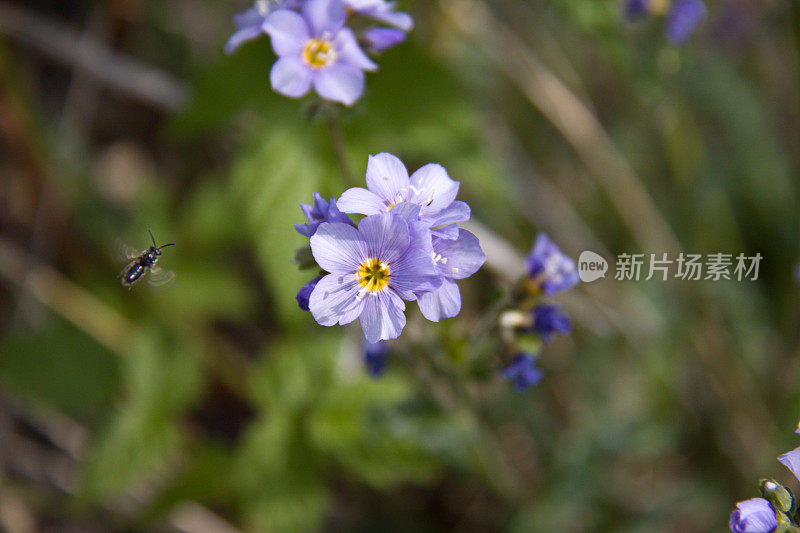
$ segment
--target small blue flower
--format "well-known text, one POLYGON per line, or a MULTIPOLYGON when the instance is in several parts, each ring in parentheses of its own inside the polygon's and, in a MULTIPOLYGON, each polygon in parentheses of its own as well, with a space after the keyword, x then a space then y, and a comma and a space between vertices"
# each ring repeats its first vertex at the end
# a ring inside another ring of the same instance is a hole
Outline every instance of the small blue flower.
POLYGON ((571 324, 569 318, 561 312, 560 306, 552 304, 543 304, 534 308, 533 313, 533 330, 538 333, 543 342, 547 343, 551 342, 555 333, 568 334, 571 330, 571 324))
POLYGON ((309 301, 311 294, 319 281, 322 279, 322 276, 318 276, 310 281, 301 288, 296 295, 296 299, 301 310, 306 311, 310 311, 309 306, 309 301))
POLYGON ((777 527, 778 523, 775 511, 769 502, 763 498, 755 498, 737 503, 737 509, 731 512, 729 526, 732 532, 737 533, 770 533, 777 527))
POLYGON ((262 26, 267 16, 274 11, 281 9, 295 9, 299 7, 299 0, 257 0, 252 7, 244 11, 233 16, 233 21, 238 30, 228 39, 225 45, 224 50, 226 54, 231 54, 240 46, 246 42, 257 38, 265 33, 262 26))
POLYGON ((692 34, 701 21, 706 17, 707 11, 706 7, 702 0, 674 0, 672 6, 667 15, 665 23, 665 29, 668 39, 674 44, 679 45, 685 42, 692 34))
POLYGON ((268 15, 262 27, 270 35, 273 48, 278 57, 270 72, 271 85, 276 92, 292 98, 302 97, 313 88, 324 99, 352 106, 361 96, 364 88, 364 71, 377 71, 377 65, 369 59, 359 46, 351 29, 345 27, 347 14, 342 0, 306 0, 301 6, 301 14, 285 9, 275 11, 268 15))
POLYGON ((311 237, 316 231, 319 225, 324 222, 338 222, 353 225, 350 217, 337 209, 335 197, 327 201, 317 192, 314 192, 314 205, 300 204, 301 209, 308 220, 308 224, 295 224, 295 228, 298 233, 307 237, 311 237))
POLYGON ((511 364, 501 370, 502 377, 513 382, 515 387, 519 392, 523 392, 532 386, 538 384, 543 377, 542 371, 535 366, 536 362, 535 356, 525 353, 520 353, 514 357, 511 364))
POLYGON ((534 284, 540 288, 547 296, 570 288, 578 284, 579 276, 574 261, 563 253, 549 238, 546 234, 540 233, 537 237, 533 248, 525 260, 528 274, 534 284))
POLYGON ((369 215, 388 212, 401 203, 410 203, 420 207, 419 218, 426 223, 429 228, 433 228, 433 234, 454 240, 458 237, 458 229, 453 223, 469 220, 471 214, 469 206, 465 202, 455 201, 460 184, 450 178, 446 170, 440 165, 432 163, 425 165, 413 173, 410 177, 404 164, 394 155, 387 153, 380 153, 369 157, 366 174, 367 189, 356 187, 349 189, 342 194, 337 203, 338 208, 345 213, 355 213, 369 215))
POLYGON ((363 35, 363 39, 367 46, 369 51, 375 53, 379 53, 385 50, 393 47, 403 42, 406 37, 406 33, 401 30, 394 28, 375 27, 367 29, 363 35))
POLYGON ((309 307, 316 321, 325 326, 344 325, 359 317, 366 341, 372 342, 397 338, 405 325, 404 300, 415 300, 417 294, 437 289, 443 283, 428 253, 418 246, 413 246, 409 223, 402 217, 389 212, 363 218, 356 228, 348 224, 328 222, 320 224, 310 241, 313 256, 322 269, 331 272, 319 281, 310 296, 309 307))
POLYGON ((373 377, 377 378, 384 374, 389 353, 388 343, 384 341, 380 341, 373 343, 364 340, 362 349, 363 360, 368 373, 373 377))
POLYGON ((800 447, 784 454, 780 455, 777 459, 793 473, 798 480, 800 480, 800 447))

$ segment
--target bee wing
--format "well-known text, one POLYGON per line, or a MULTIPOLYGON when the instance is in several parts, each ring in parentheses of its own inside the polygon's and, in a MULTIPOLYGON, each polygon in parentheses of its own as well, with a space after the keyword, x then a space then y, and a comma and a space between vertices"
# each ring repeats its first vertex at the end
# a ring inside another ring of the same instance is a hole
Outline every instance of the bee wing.
POLYGON ((119 260, 125 260, 129 261, 138 257, 142 252, 125 244, 121 239, 117 238, 116 241, 116 254, 119 260))
POLYGON ((150 274, 148 278, 148 284, 155 286, 162 286, 173 282, 176 276, 174 272, 157 266, 150 267, 150 274))

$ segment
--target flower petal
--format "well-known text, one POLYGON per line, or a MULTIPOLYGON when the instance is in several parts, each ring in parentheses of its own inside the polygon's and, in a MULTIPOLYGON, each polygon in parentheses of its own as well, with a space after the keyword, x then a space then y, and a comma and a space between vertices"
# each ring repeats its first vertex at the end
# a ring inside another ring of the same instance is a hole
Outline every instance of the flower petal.
POLYGON ((224 51, 227 54, 231 54, 239 47, 246 42, 253 40, 261 36, 263 33, 260 26, 256 25, 257 26, 246 26, 233 33, 225 44, 224 51))
POLYGON ((380 53, 401 43, 406 39, 406 34, 401 30, 393 28, 384 28, 371 28, 366 30, 363 35, 363 39, 367 44, 367 49, 371 52, 376 53, 380 53))
POLYGON ((404 313, 405 305, 402 299, 392 290, 384 290, 376 293, 369 294, 363 298, 364 307, 360 317, 361 326, 366 340, 373 343, 382 340, 390 340, 398 337, 407 322, 404 313))
POLYGON ((355 273, 359 266, 367 257, 367 248, 363 239, 356 228, 342 223, 324 223, 319 225, 316 232, 310 239, 313 256, 322 269, 332 273, 355 273))
POLYGON ((263 30, 270 35, 273 49, 279 57, 286 56, 295 56, 299 59, 302 52, 307 43, 311 39, 310 35, 308 25, 304 19, 299 14, 288 10, 282 9, 273 12, 267 16, 262 25, 263 30))
POLYGON ((451 224, 435 229, 431 230, 432 235, 443 239, 454 240, 458 238, 458 233, 459 229, 456 224, 451 224))
POLYGON ((355 213, 367 215, 379 214, 386 212, 386 206, 382 200, 375 193, 363 188, 355 187, 344 192, 337 202, 337 206, 339 210, 345 213, 355 213))
POLYGON ((410 233, 408 224, 402 217, 388 213, 366 216, 359 223, 358 230, 366 244, 366 253, 369 258, 378 259, 390 265, 390 277, 394 272, 395 268, 394 264, 408 248, 410 243, 410 233))
POLYGON ((436 253, 442 256, 443 260, 437 263, 437 269, 442 275, 456 279, 461 279, 471 276, 482 266, 487 258, 481 248, 477 237, 467 230, 459 229, 457 239, 453 240, 434 238, 433 243, 433 248, 436 253))
POLYGON ((274 64, 270 72, 270 78, 271 84, 274 90, 279 93, 289 97, 298 98, 306 94, 311 87, 312 73, 311 69, 304 64, 301 59, 287 56, 278 59, 274 64))
POLYGON ((411 176, 410 181, 416 192, 417 203, 422 206, 421 215, 423 216, 436 214, 452 204, 458 194, 459 183, 451 179, 444 168, 440 164, 430 163, 420 168, 411 176))
POLYGON ((348 28, 343 28, 337 36, 334 42, 337 52, 337 56, 338 60, 357 67, 362 70, 373 71, 377 70, 378 66, 362 51, 352 31, 348 28))
POLYGON ((672 43, 679 45, 686 41, 692 34, 700 23, 706 17, 707 9, 702 0, 676 0, 670 9, 665 22, 665 29, 667 36, 672 43))
POLYGON ((316 321, 323 326, 343 325, 351 322, 360 316, 364 308, 364 299, 357 296, 360 286, 353 276, 349 274, 328 274, 317 283, 312 292, 309 301, 309 308, 316 321))
POLYGON ((467 203, 462 201, 453 201, 450 205, 434 215, 430 217, 431 227, 438 227, 450 224, 469 220, 471 215, 471 209, 467 203))
POLYGON ((320 37, 326 32, 336 35, 344 26, 347 14, 342 0, 308 0, 301 6, 302 13, 309 25, 313 36, 320 37))
POLYGON ((461 301, 460 292, 456 282, 451 279, 443 279, 442 285, 436 290, 418 295, 417 299, 422 315, 429 320, 437 322, 441 319, 454 317, 460 312, 461 306, 461 301))
POLYGON ((418 294, 435 290, 442 284, 442 277, 437 273, 430 254, 422 249, 411 246, 400 259, 392 264, 389 285, 403 298, 407 300, 414 300, 418 294))
POLYGON ((399 193, 409 187, 409 176, 406 167, 396 156, 385 152, 369 157, 366 174, 366 181, 368 189, 376 194, 385 201, 387 207, 392 204, 397 202, 399 193))
POLYGON ((336 63, 315 72, 313 80, 315 90, 321 97, 327 100, 341 103, 348 106, 356 102, 363 95, 364 83, 364 73, 360 68, 346 63, 336 63))
POLYGON ((800 447, 784 454, 780 455, 777 459, 788 468, 789 468, 798 480, 800 480, 800 447))

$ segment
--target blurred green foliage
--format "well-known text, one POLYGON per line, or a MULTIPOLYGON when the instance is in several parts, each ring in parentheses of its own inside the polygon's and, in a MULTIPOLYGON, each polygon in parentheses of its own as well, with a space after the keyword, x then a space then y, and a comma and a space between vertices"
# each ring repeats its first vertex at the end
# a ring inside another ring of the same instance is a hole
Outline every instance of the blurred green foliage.
MULTIPOLYGON (((471 338, 485 313, 504 291, 502 265, 461 283, 465 305, 458 320, 424 324, 411 304, 405 337, 394 344, 388 374, 375 381, 361 367, 358 326, 322 328, 296 306, 295 291, 316 273, 298 270, 289 260, 305 240, 292 229, 315 190, 330 198, 363 181, 367 155, 385 151, 398 155, 411 170, 435 160, 462 184, 459 196, 471 204, 474 217, 523 254, 541 229, 575 257, 582 249, 659 254, 665 250, 642 250, 612 201, 628 192, 609 189, 544 114, 492 58, 491 44, 465 32, 439 2, 402 2, 418 23, 408 42, 382 55, 361 102, 348 109, 282 98, 269 89, 268 71, 274 57, 265 37, 227 57, 220 52, 234 7, 226 2, 191 0, 181 7, 138 1, 132 22, 95 3, 67 2, 59 8, 35 2, 43 17, 62 17, 80 29, 90 13, 110 19, 119 31, 118 50, 189 81, 188 105, 177 111, 154 110, 129 95, 98 91, 98 111, 73 131, 62 116, 73 70, 48 64, 9 36, 0 40, 3 78, 0 102, 21 116, 23 135, 3 128, 7 205, 0 234, 76 283, 124 332, 104 344, 82 318, 84 309, 49 310, 21 281, 3 271, 0 400, 0 430, 13 431, 63 414, 91 437, 74 458, 69 486, 53 488, 14 462, 20 440, 8 440, 10 453, 0 453, 0 487, 36 494, 25 502, 41 525, 50 519, 64 530, 77 514, 104 531, 150 531, 174 528, 174 511, 193 501, 245 531, 361 530, 690 531, 723 530, 735 501, 755 496, 758 477, 773 477, 795 488, 773 457, 795 445, 793 431, 800 411, 797 288, 791 273, 798 258, 800 170, 796 27, 789 4, 719 1, 696 37, 680 50, 669 47, 656 20, 629 25, 615 1, 500 1, 485 4, 602 124, 686 252, 763 254, 758 282, 617 282, 610 276, 563 299, 574 320, 574 334, 543 348, 544 383, 526 394, 517 394, 494 373, 503 361, 496 342, 471 338), (160 264, 178 273, 172 286, 122 288, 114 277, 124 263, 115 258, 115 236, 139 248, 147 245, 149 227, 160 242, 177 242, 165 251, 160 264), (349 183, 336 154, 335 132, 342 134, 344 164, 358 183, 349 183)), ((69 447, 45 430, 27 438, 60 459, 69 447)))

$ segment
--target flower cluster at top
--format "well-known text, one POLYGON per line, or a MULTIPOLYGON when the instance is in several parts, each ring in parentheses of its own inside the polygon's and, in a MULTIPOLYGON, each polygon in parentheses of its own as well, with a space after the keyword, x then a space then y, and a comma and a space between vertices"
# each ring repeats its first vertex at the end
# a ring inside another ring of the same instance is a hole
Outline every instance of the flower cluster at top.
MULTIPOLYGON (((791 491, 772 479, 762 479, 760 485, 762 496, 743 501, 737 503, 736 508, 730 515, 729 526, 731 531, 735 533, 743 533, 800 532, 800 516, 791 491)), ((800 446, 791 451, 779 456, 778 460, 783 464, 800 480, 800 446)), ((800 434, 800 427, 794 432, 800 434)))
POLYGON ((517 292, 514 296, 516 306, 503 312, 499 319, 501 331, 508 347, 507 351, 514 355, 511 362, 501 370, 501 375, 513 383, 516 389, 521 392, 540 382, 544 374, 536 366, 537 355, 542 345, 551 342, 556 334, 568 334, 571 330, 571 324, 568 317, 562 312, 559 305, 540 301, 540 296, 550 296, 573 287, 579 283, 579 276, 574 261, 563 253, 545 234, 539 234, 526 260, 527 276, 523 279, 517 292))
POLYGON ((371 343, 398 338, 406 324, 404 300, 417 302, 423 315, 432 322, 456 316, 461 310, 461 296, 456 280, 471 276, 483 265, 485 256, 475 235, 456 226, 470 217, 470 208, 465 202, 455 200, 459 187, 442 166, 430 163, 420 168, 410 176, 402 162, 392 154, 382 153, 369 157, 366 174, 367 188, 350 188, 337 200, 326 200, 316 193, 314 206, 300 205, 309 223, 295 226, 298 232, 310 238, 310 248, 314 263, 328 273, 311 281, 298 291, 297 299, 301 308, 310 311, 317 322, 324 326, 343 325, 359 318, 366 342, 371 343), (345 213, 365 215, 356 226, 345 213))
POLYGON ((231 53, 244 43, 265 34, 270 36, 273 49, 278 57, 270 72, 271 85, 276 92, 292 98, 302 97, 313 88, 322 99, 351 105, 361 97, 364 86, 364 71, 374 71, 378 67, 365 53, 361 46, 376 54, 405 40, 405 33, 413 27, 413 19, 406 13, 395 11, 393 3, 386 0, 257 0, 253 7, 233 17, 237 30, 225 44, 225 53, 231 53), (346 24, 351 13, 391 27, 369 25, 357 36, 346 24))
POLYGON ((649 15, 664 18, 665 30, 668 39, 674 44, 679 45, 684 43, 694 32, 707 15, 707 8, 702 0, 627 0, 625 6, 625 15, 630 20, 636 20, 649 15))

